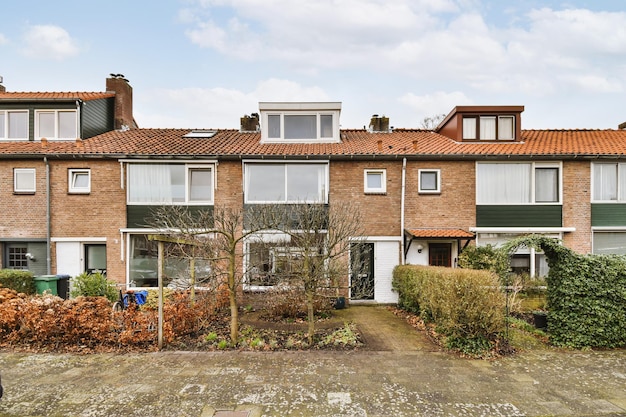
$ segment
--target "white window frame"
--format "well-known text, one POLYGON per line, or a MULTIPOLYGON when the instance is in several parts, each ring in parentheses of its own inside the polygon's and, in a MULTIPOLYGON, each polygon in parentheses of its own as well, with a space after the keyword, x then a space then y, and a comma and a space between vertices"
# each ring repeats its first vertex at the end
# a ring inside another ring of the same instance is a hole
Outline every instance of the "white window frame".
POLYGON ((66 109, 48 109, 44 110, 36 110, 35 113, 34 126, 35 124, 35 135, 36 139, 40 140, 44 137, 49 140, 75 140, 79 135, 79 128, 78 113, 76 110, 66 109), (61 113, 73 113, 75 116, 75 133, 74 137, 64 137, 60 136, 60 127, 59 118, 61 113), (42 114, 54 114, 54 136, 50 137, 44 136, 40 133, 40 127, 39 116, 42 114))
POLYGON ((418 194, 441 194, 441 169, 418 169, 418 194), (422 189, 422 183, 421 179, 422 177, 422 173, 436 173, 436 189, 432 190, 433 189, 422 189))
POLYGON ((621 183, 620 178, 623 170, 626 170, 626 162, 593 162, 591 165, 591 177, 590 181, 591 185, 591 203, 616 204, 622 204, 626 203, 626 192, 625 190, 624 195, 620 195, 620 187, 624 187, 626 191, 626 187, 621 183), (616 166, 616 199, 612 200, 607 200, 595 199, 595 179, 596 171, 599 165, 612 165, 616 166))
POLYGON ((215 197, 215 190, 217 187, 217 163, 212 161, 205 163, 186 163, 182 161, 179 163, 174 163, 158 161, 142 161, 142 162, 126 160, 121 162, 129 162, 126 171, 127 185, 127 205, 184 205, 188 206, 195 205, 213 205, 215 197), (171 165, 183 165, 185 169, 185 181, 184 185, 185 193, 185 201, 166 202, 160 201, 132 201, 130 194, 130 181, 131 171, 130 166, 134 164, 139 165, 153 163, 171 165), (212 179, 213 185, 211 188, 211 194, 209 199, 205 200, 190 200, 190 174, 193 169, 210 169, 212 173, 212 179))
POLYGON ((318 103, 310 102, 273 103, 267 102, 259 103, 260 110, 261 132, 261 143, 336 143, 340 142, 340 128, 339 119, 341 107, 341 103, 333 102, 318 103), (316 136, 309 138, 291 139, 285 137, 285 116, 315 116, 316 120, 316 136), (269 128, 269 116, 277 116, 279 121, 280 128, 278 137, 270 137, 269 128), (332 133, 328 136, 322 136, 322 116, 332 116, 332 133))
POLYGON ((14 193, 36 193, 36 168, 14 168, 14 193), (32 187, 22 188, 18 188, 18 175, 25 175, 29 173, 32 177, 32 187))
POLYGON ((0 110, 0 118, 2 118, 3 124, 2 123, 3 129, 0 130, 0 140, 8 140, 12 141, 17 140, 29 140, 29 110, 0 110), (26 120, 26 133, 24 137, 17 137, 13 138, 9 137, 10 126, 9 119, 9 114, 13 113, 21 113, 25 114, 26 120))
POLYGON ((475 169, 476 173, 476 183, 475 190, 476 204, 479 205, 563 205, 563 169, 562 162, 509 162, 495 161, 493 162, 477 161, 475 169), (517 165, 522 164, 530 166, 530 173, 531 177, 529 181, 530 202, 499 203, 495 202, 486 202, 479 199, 479 189, 478 166, 482 164, 504 164, 517 165), (536 202, 536 168, 554 168, 558 170, 558 182, 557 201, 553 202, 536 202))
POLYGON ((369 194, 386 194, 386 169, 364 169, 364 193, 369 194), (380 175, 381 179, 381 187, 377 188, 373 187, 369 187, 368 182, 368 176, 372 174, 376 174, 380 175))
MULTIPOLYGON (((624 239, 626 239, 626 227, 600 227, 598 228, 592 228, 592 254, 598 254, 597 250, 596 239, 597 234, 610 234, 608 233, 624 235, 624 239)), ((608 254, 616 254, 614 251, 608 252, 603 251, 599 253, 608 254)))
POLYGON ((82 168, 78 169, 68 169, 68 193, 73 194, 89 194, 91 190, 91 170, 87 168, 82 168), (82 174, 87 174, 88 182, 87 187, 80 187, 75 185, 77 178, 82 174))
POLYGON ((308 162, 296 161, 271 161, 243 160, 244 176, 244 200, 245 204, 297 204, 301 203, 324 204, 328 204, 329 186, 329 165, 327 161, 316 162, 306 161, 308 162), (324 167, 324 187, 320 192, 322 196, 322 201, 314 200, 307 200, 303 201, 293 200, 289 200, 287 196, 288 180, 286 171, 288 165, 293 165, 295 164, 316 165, 324 167), (271 200, 249 200, 250 193, 248 188, 250 187, 248 166, 253 165, 262 165, 260 164, 281 165, 285 168, 285 195, 284 199, 275 201, 271 200))

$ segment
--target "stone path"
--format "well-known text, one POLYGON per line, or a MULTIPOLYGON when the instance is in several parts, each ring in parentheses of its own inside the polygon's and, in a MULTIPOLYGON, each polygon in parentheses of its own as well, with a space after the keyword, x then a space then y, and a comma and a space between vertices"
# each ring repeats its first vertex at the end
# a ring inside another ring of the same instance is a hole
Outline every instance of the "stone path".
MULTIPOLYGON (((0 402, 0 417, 172 416, 191 417, 330 416, 345 417, 460 416, 467 417, 492 416, 600 416, 609 417, 626 416, 626 350, 577 352, 545 351, 519 354, 505 359, 489 361, 463 359, 441 352, 434 352, 414 341, 404 348, 393 342, 380 350, 337 352, 171 352, 121 355, 111 354, 78 355, 36 354, 0 352, 0 368, 5 395, 0 402)), ((374 329, 404 329, 402 319, 396 318, 397 327, 392 324, 393 313, 375 307, 371 310, 362 310, 358 320, 368 321, 374 329)), ((359 312, 355 306, 350 314, 359 312)))

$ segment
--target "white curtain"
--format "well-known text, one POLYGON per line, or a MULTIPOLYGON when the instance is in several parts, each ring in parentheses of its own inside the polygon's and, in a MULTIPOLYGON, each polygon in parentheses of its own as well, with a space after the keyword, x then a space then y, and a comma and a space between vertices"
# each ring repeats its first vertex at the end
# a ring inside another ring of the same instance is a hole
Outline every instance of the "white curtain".
POLYGON ((535 202, 558 202, 558 168, 536 168, 535 173, 535 202))
POLYGON ((496 120, 495 116, 493 117, 480 117, 480 140, 492 140, 496 139, 496 120))
POLYGON ((593 181, 594 188, 593 199, 597 201, 612 201, 617 200, 617 164, 594 164, 594 176, 593 181))
POLYGON ((140 202, 163 203, 172 202, 172 192, 170 166, 166 164, 129 164, 129 202, 135 203, 140 202))
POLYGON ((499 124, 498 135, 498 139, 506 140, 510 140, 514 138, 514 134, 513 130, 514 124, 514 118, 511 116, 505 116, 499 117, 498 124, 499 124))
POLYGON ((531 164, 492 164, 482 163, 477 165, 477 204, 522 204, 531 202, 530 194, 531 164))
POLYGON ((473 118, 463 118, 463 139, 476 139, 476 118, 471 117, 473 118))

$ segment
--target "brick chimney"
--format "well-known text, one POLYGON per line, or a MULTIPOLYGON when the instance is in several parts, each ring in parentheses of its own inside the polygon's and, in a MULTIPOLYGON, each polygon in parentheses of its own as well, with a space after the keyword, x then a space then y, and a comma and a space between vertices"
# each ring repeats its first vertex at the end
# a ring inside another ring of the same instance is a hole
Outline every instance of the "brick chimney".
POLYGON ((121 74, 111 74, 110 78, 106 78, 106 92, 115 92, 115 111, 114 109, 115 124, 114 129, 119 130, 125 128, 138 128, 133 116, 132 97, 132 88, 126 78, 121 74))
POLYGON ((371 132, 381 133, 382 132, 386 133, 389 132, 389 118, 384 116, 379 116, 375 114, 372 116, 369 127, 371 132))
POLYGON ((240 118, 240 132, 258 132, 260 127, 259 122, 259 113, 252 113, 250 116, 246 115, 240 118))

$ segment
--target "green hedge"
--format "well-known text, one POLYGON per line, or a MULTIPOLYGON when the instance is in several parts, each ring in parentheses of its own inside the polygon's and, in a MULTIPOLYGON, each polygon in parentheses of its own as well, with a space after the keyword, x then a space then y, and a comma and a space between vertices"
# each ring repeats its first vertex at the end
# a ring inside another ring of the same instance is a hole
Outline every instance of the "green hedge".
POLYGON ((399 306, 404 309, 418 313, 424 321, 434 323, 437 332, 446 336, 447 347, 456 348, 466 353, 476 354, 488 349, 496 342, 504 330, 505 324, 504 315, 506 299, 501 289, 497 275, 486 271, 410 265, 395 267, 393 277, 393 288, 399 292, 399 306))
POLYGON ((0 283, 3 287, 12 289, 18 292, 28 294, 36 294, 36 288, 33 274, 29 271, 12 269, 0 269, 0 283))
POLYGON ((557 346, 577 348, 591 347, 612 348, 626 346, 626 257, 613 255, 583 255, 577 254, 550 238, 538 236, 531 236, 511 241, 506 250, 513 251, 520 246, 535 247, 544 251, 550 268, 547 280, 548 327, 551 343, 557 346))

